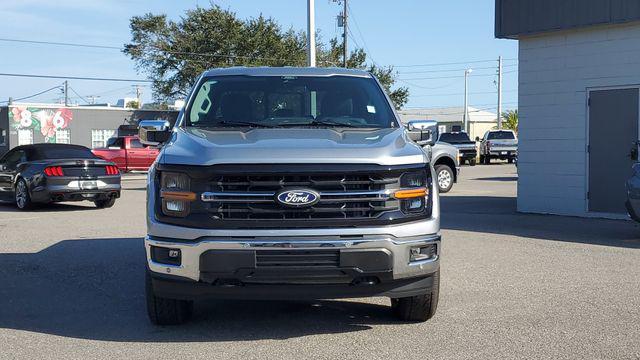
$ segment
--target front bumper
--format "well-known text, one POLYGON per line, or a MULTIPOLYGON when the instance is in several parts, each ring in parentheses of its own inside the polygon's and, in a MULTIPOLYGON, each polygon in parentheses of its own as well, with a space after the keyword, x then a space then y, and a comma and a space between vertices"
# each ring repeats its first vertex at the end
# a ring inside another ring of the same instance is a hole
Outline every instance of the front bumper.
POLYGON ((490 152, 489 153, 491 157, 503 159, 513 158, 517 157, 518 153, 517 150, 512 149, 508 149, 492 148, 490 152))
POLYGON ((337 298, 367 296, 405 297, 427 292, 431 285, 431 276, 438 270, 441 247, 441 239, 439 235, 398 238, 390 236, 346 237, 313 237, 236 239, 226 238, 204 238, 194 242, 152 237, 145 238, 145 245, 154 291, 158 296, 189 299, 200 298, 250 298, 273 299, 308 298, 337 298), (310 254, 314 256, 324 256, 319 254, 335 253, 339 260, 331 266, 309 266, 302 264, 295 266, 261 266, 259 257, 276 258, 284 251, 291 254, 310 254), (154 261, 151 255, 151 246, 180 250, 181 261, 179 266, 154 261), (425 260, 411 261, 410 249, 431 246, 435 252, 425 260))

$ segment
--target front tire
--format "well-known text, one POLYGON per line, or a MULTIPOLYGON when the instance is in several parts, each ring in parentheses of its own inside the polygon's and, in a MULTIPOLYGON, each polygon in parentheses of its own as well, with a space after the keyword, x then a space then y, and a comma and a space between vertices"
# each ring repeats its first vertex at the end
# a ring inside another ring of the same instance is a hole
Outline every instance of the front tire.
POLYGON ((447 193, 452 189, 454 181, 454 175, 453 171, 449 166, 445 165, 436 165, 435 168, 438 186, 440 193, 447 193))
POLYGON ((491 160, 490 157, 491 156, 485 155, 484 158, 484 164, 486 165, 490 165, 491 160))
POLYGON ((100 209, 106 208, 110 208, 115 205, 116 199, 117 198, 108 198, 110 199, 95 200, 94 203, 96 207, 100 209))
POLYGON ((427 321, 435 315, 439 298, 439 289, 440 271, 438 270, 433 275, 433 285, 429 292, 425 294, 403 298, 391 299, 392 309, 396 317, 404 321, 421 322, 427 321))
POLYGON ((27 184, 24 179, 19 179, 16 184, 14 193, 15 201, 16 205, 19 210, 29 210, 33 208, 33 203, 31 200, 27 184))
POLYGON ((476 166, 476 160, 477 159, 473 158, 469 160, 469 165, 473 167, 474 166, 476 166))
POLYGON ((145 292, 147 311, 150 321, 155 325, 178 325, 188 321, 191 317, 193 310, 193 301, 163 298, 155 295, 153 288, 150 274, 147 268, 145 275, 145 292))

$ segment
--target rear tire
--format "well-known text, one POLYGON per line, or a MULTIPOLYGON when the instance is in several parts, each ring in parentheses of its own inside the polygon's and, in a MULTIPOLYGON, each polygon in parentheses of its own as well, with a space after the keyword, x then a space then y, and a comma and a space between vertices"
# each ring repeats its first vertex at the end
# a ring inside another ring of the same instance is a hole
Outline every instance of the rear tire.
POLYGON ((153 288, 150 274, 148 268, 145 273, 145 291, 147 311, 150 321, 155 325, 178 325, 188 321, 191 317, 193 310, 193 301, 163 298, 155 295, 153 288))
POLYGON ((515 161, 514 160, 513 158, 509 158, 508 161, 509 164, 511 164, 515 161))
POLYGON ((474 158, 469 160, 469 165, 472 166, 476 166, 476 159, 474 158))
POLYGON ((486 165, 490 165, 491 161, 490 156, 486 155, 484 157, 484 162, 482 162, 486 165))
POLYGON ((425 294, 410 297, 391 299, 392 309, 395 316, 404 321, 419 322, 423 322, 429 320, 435 315, 439 297, 439 287, 440 271, 438 270, 433 275, 433 284, 431 290, 425 294))
POLYGON ((108 198, 110 199, 95 200, 94 203, 96 207, 101 209, 104 208, 110 208, 115 204, 116 200, 116 198, 108 198))
POLYGON ((24 211, 32 209, 34 207, 32 202, 30 196, 27 183, 24 179, 20 178, 17 182, 14 191, 14 199, 16 203, 17 208, 24 211))

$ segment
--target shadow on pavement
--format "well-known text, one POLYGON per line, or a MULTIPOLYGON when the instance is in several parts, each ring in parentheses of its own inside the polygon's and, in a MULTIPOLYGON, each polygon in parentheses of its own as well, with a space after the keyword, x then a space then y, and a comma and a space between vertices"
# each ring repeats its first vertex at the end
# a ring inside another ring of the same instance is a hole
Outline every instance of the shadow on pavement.
POLYGON ((510 182, 514 182, 518 180, 518 177, 516 176, 505 176, 501 177, 492 177, 476 178, 471 180, 490 181, 499 181, 510 182))
POLYGON ((6 213, 10 212, 27 214, 32 213, 53 212, 72 211, 76 211, 99 210, 91 202, 85 201, 87 202, 69 203, 63 203, 41 204, 35 204, 33 209, 28 210, 24 211, 18 209, 15 204, 7 202, 0 202, 0 213, 6 213))
POLYGON ((441 196, 441 203, 442 216, 441 225, 443 229, 516 236, 544 240, 551 240, 618 247, 635 248, 640 248, 640 225, 631 221, 584 218, 550 215, 541 215, 517 213, 516 197, 468 196, 441 196))
POLYGON ((286 302, 217 301, 196 304, 194 319, 189 323, 176 327, 154 327, 147 320, 144 296, 144 278, 145 264, 142 238, 115 238, 114 239, 66 240, 37 253, 19 254, 0 254, 0 312, 0 327, 77 338, 110 341, 141 342, 197 342, 295 338, 314 334, 339 333, 366 330, 375 324, 395 323, 388 306, 340 301, 286 302))

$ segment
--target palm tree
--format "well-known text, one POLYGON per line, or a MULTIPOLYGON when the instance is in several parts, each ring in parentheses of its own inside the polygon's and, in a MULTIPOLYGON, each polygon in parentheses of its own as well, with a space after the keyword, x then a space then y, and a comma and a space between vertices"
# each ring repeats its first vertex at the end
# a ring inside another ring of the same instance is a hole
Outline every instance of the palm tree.
POLYGON ((518 110, 516 109, 514 110, 508 110, 502 113, 502 119, 503 117, 502 126, 503 128, 512 130, 516 132, 517 134, 518 130, 518 110))

